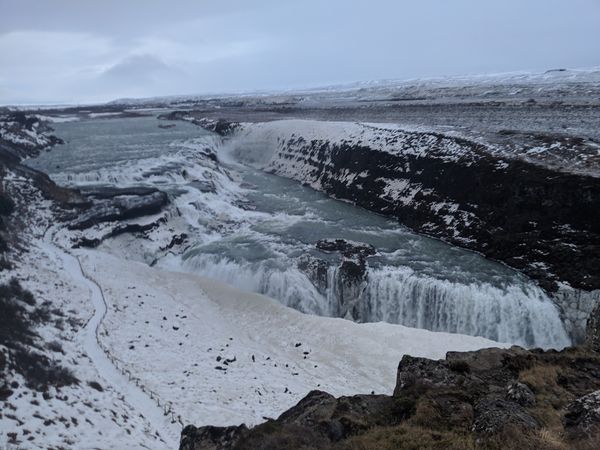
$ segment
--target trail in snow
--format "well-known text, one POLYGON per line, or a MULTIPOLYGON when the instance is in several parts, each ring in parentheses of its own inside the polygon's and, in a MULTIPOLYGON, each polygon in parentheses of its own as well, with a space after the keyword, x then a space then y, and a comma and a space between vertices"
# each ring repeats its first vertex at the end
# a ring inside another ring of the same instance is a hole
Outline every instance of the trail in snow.
POLYGON ((54 254, 63 264, 65 269, 75 280, 89 289, 94 309, 94 314, 82 330, 83 336, 83 348, 104 380, 123 396, 125 402, 129 404, 145 418, 159 435, 161 439, 168 448, 178 448, 180 433, 178 422, 172 423, 170 416, 165 414, 153 399, 125 375, 121 373, 111 361, 100 345, 98 338, 99 327, 107 312, 107 306, 100 286, 93 280, 87 276, 83 270, 78 258, 53 243, 52 238, 54 234, 52 227, 46 232, 42 244, 44 249, 50 254, 54 254))

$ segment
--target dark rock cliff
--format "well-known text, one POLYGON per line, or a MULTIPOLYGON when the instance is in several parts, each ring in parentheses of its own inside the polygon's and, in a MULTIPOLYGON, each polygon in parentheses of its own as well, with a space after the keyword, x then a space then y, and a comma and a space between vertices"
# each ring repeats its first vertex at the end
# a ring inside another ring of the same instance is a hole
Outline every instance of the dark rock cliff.
POLYGON ((299 146, 297 140, 282 147, 267 170, 287 175, 288 161, 295 160, 311 166, 313 170, 299 173, 300 181, 311 184, 318 182, 322 191, 337 198, 347 200, 373 211, 392 216, 413 229, 483 253, 488 257, 502 261, 536 279, 549 291, 556 291, 558 281, 565 281, 575 288, 590 290, 600 288, 600 178, 557 172, 520 160, 503 160, 500 165, 497 157, 484 153, 477 144, 462 142, 472 147, 473 156, 450 159, 436 155, 436 149, 425 155, 408 155, 376 150, 364 145, 337 144, 321 141, 304 142, 299 146), (405 191, 418 188, 408 202, 403 194, 390 195, 386 180, 407 180, 405 191), (368 175, 348 181, 347 173, 368 175))

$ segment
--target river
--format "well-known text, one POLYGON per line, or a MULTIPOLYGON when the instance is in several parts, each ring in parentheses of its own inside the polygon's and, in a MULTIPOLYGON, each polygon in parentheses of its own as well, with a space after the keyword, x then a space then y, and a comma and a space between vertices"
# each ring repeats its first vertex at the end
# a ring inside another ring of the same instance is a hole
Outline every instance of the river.
POLYGON ((231 158, 219 138, 191 124, 180 122, 168 129, 158 127, 162 122, 151 116, 130 118, 103 118, 53 124, 56 134, 67 142, 27 163, 45 171, 58 183, 73 186, 96 185, 151 185, 166 191, 188 225, 192 244, 182 255, 172 255, 158 264, 219 279, 242 289, 265 294, 303 312, 328 316, 341 315, 335 287, 337 255, 325 254, 315 248, 315 241, 326 238, 342 238, 371 244, 378 250, 377 256, 369 258, 366 282, 361 292, 359 322, 384 321, 413 327, 475 335, 520 345, 560 348, 570 343, 554 304, 537 285, 523 275, 479 255, 415 233, 394 221, 326 196, 294 181, 264 173, 231 158), (315 286, 298 266, 298 262, 305 254, 331 261, 326 289, 315 286), (204 156, 214 150, 221 161, 217 163, 204 156))

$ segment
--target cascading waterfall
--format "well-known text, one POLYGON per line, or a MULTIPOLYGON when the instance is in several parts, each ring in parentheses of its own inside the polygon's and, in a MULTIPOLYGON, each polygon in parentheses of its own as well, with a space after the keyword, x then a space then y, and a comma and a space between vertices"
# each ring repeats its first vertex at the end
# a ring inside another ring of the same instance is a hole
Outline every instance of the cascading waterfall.
MULTIPOLYGON (((361 297, 356 302, 354 320, 361 322, 372 322, 383 321, 417 328, 480 336, 501 342, 513 343, 527 347, 562 348, 570 343, 556 308, 540 288, 530 285, 510 285, 504 288, 485 283, 463 284, 416 274, 408 267, 387 267, 368 270, 366 284, 361 297)), ((307 277, 295 267, 293 262, 277 263, 271 260, 257 262, 239 261, 212 254, 198 254, 188 259, 185 264, 187 269, 234 285, 239 288, 263 294, 277 299, 286 305, 307 313, 330 316, 340 316, 341 302, 338 286, 342 280, 339 270, 333 266, 328 269, 327 291, 321 294, 307 277)))
POLYGON ((207 277, 217 279, 243 290, 260 293, 276 299, 285 305, 306 313, 326 316, 330 315, 324 298, 303 273, 293 267, 293 263, 288 264, 287 268, 270 260, 255 263, 245 262, 237 262, 230 259, 208 254, 202 254, 187 259, 184 263, 184 268, 207 277))
POLYGON ((369 321, 383 321, 432 330, 482 336, 501 342, 509 342, 528 347, 560 348, 570 344, 569 339, 560 318, 556 307, 540 288, 533 285, 511 285, 501 288, 485 283, 463 284, 416 275, 409 269, 387 268, 369 271, 363 306, 364 316, 369 321))
POLYGON ((176 128, 158 131, 156 118, 142 117, 129 121, 135 130, 122 127, 120 121, 103 120, 55 124, 68 143, 55 152, 44 153, 31 163, 49 172, 57 183, 77 186, 96 185, 154 185, 168 192, 181 220, 189 225, 188 232, 195 246, 172 264, 174 268, 187 270, 224 281, 245 290, 262 293, 303 312, 326 316, 347 317, 360 322, 383 321, 432 330, 469 334, 522 345, 561 348, 570 343, 556 308, 543 291, 530 282, 477 255, 459 250, 400 229, 396 223, 316 194, 312 190, 278 177, 273 177, 237 163, 240 159, 260 166, 266 163, 276 148, 277 136, 259 133, 235 148, 189 124, 178 123, 176 128), (296 257, 314 248, 315 239, 342 238, 370 243, 380 250, 379 259, 360 280, 347 278, 330 258, 327 273, 320 272, 317 278, 298 268, 296 257), (221 162, 235 159, 236 165, 225 168, 221 162))

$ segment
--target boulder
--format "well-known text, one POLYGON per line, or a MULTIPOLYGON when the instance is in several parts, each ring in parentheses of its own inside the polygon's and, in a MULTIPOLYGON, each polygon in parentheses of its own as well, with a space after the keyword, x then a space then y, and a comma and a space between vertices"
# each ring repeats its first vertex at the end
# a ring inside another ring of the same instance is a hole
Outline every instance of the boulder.
POLYGON ((436 387, 453 387, 458 385, 459 381, 459 377, 464 378, 462 371, 454 371, 450 369, 446 361, 436 361, 430 359, 405 355, 400 362, 398 367, 395 390, 393 396, 399 396, 405 390, 417 386, 429 388, 436 387))
POLYGON ((372 245, 365 243, 342 239, 324 239, 317 241, 316 246, 318 249, 326 252, 340 252, 345 257, 349 258, 357 256, 362 257, 372 256, 376 254, 376 250, 372 245))
POLYGON ((147 215, 155 214, 161 211, 164 206, 168 204, 168 198, 166 193, 157 190, 145 195, 120 195, 101 201, 95 202, 92 207, 70 223, 69 228, 79 230, 85 229, 102 222, 116 221, 134 218, 147 215))
POLYGON ((206 426, 198 428, 188 424, 182 431, 179 450, 224 450, 233 448, 238 441, 248 433, 248 429, 245 425, 226 427, 222 427, 206 426))
POLYGON ((473 429, 477 433, 494 434, 500 432, 508 425, 515 425, 522 429, 536 429, 541 427, 540 423, 527 412, 522 406, 515 402, 508 401, 498 397, 490 396, 482 399, 477 402, 474 409, 475 415, 473 429))
POLYGON ((520 405, 526 407, 535 405, 536 400, 535 395, 531 389, 526 385, 522 383, 518 382, 512 382, 507 386, 506 395, 506 399, 510 401, 515 402, 520 405))
POLYGON ((598 390, 578 398, 568 405, 564 420, 565 427, 571 436, 576 439, 589 437, 600 436, 600 390, 598 390))
POLYGON ((596 352, 600 352, 600 302, 594 309, 590 315, 587 321, 586 332, 586 345, 592 350, 596 352))

